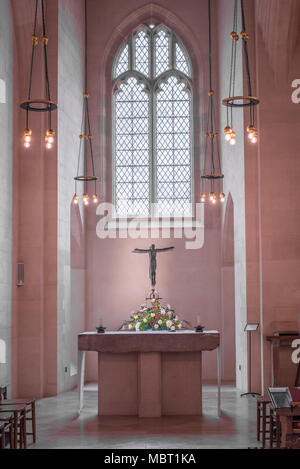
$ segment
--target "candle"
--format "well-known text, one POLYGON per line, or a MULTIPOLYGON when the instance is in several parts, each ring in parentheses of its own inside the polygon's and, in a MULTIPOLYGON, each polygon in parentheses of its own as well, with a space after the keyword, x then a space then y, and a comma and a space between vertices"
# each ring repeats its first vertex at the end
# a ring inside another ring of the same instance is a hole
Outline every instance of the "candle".
POLYGON ((197 326, 201 326, 201 320, 199 314, 197 317, 197 326))

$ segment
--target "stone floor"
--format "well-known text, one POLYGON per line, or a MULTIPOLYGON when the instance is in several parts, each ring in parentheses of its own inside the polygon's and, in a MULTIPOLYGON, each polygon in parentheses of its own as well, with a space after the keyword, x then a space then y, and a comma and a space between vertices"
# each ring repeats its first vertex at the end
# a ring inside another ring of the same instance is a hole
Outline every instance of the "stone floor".
POLYGON ((158 419, 139 419, 135 417, 97 417, 97 390, 92 386, 88 386, 85 392, 85 405, 80 417, 77 412, 77 391, 67 392, 57 397, 43 399, 37 403, 38 442, 34 445, 30 445, 31 449, 59 448, 72 449, 92 449, 96 448, 115 449, 142 449, 219 448, 240 448, 257 447, 256 434, 256 400, 251 397, 241 398, 239 392, 231 387, 222 387, 222 417, 218 419, 216 408, 216 387, 204 387, 203 396, 203 417, 165 417, 158 419))

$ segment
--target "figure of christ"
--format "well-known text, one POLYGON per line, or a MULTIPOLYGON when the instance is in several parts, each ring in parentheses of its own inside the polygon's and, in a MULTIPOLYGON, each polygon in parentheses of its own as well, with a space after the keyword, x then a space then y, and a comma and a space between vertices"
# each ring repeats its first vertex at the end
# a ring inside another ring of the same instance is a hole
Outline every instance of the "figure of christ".
POLYGON ((174 247, 165 248, 157 249, 153 243, 150 248, 145 250, 143 249, 136 249, 132 252, 134 253, 147 254, 145 253, 149 254, 150 265, 149 270, 149 276, 151 281, 152 289, 154 289, 156 284, 156 276, 157 262, 156 257, 157 253, 165 252, 170 251, 174 249, 174 247))

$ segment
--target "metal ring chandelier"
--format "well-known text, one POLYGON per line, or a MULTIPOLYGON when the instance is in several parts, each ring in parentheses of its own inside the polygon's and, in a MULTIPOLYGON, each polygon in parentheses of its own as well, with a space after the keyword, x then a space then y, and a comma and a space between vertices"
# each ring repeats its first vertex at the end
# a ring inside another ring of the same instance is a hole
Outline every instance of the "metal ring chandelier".
POLYGON ((32 37, 32 47, 30 71, 29 83, 27 99, 20 102, 20 107, 26 111, 26 121, 23 138, 25 148, 30 148, 32 139, 32 130, 29 125, 29 112, 48 112, 48 128, 46 131, 45 138, 46 148, 51 150, 55 139, 55 132, 52 128, 51 117, 51 113, 57 109, 57 104, 51 99, 48 66, 47 48, 48 44, 48 37, 46 33, 45 8, 44 0, 36 0, 34 16, 34 23, 32 37), (32 98, 32 87, 34 64, 36 49, 39 43, 39 39, 37 33, 37 21, 39 6, 40 3, 42 34, 40 41, 43 49, 44 65, 45 87, 45 98, 32 98))
POLYGON ((77 193, 78 182, 84 183, 84 192, 82 195, 83 204, 88 207, 90 200, 90 196, 88 190, 88 183, 94 183, 94 191, 92 195, 92 200, 94 204, 98 203, 98 198, 96 185, 98 179, 95 173, 95 168, 93 150, 91 129, 89 111, 89 101, 88 103, 89 95, 87 89, 88 78, 87 73, 87 1, 85 0, 85 89, 83 95, 82 129, 81 129, 79 151, 76 176, 74 177, 75 183, 75 193, 73 197, 73 204, 77 205, 79 201, 79 196, 77 193), (90 156, 90 162, 88 159, 88 153, 90 156))
POLYGON ((208 0, 209 37, 209 86, 210 86, 208 94, 209 98, 208 108, 207 129, 205 136, 205 145, 204 168, 201 172, 201 194, 200 199, 202 203, 209 202, 213 205, 217 204, 218 201, 223 202, 225 201, 225 195, 223 192, 223 182, 224 176, 221 169, 221 163, 218 138, 219 138, 219 133, 216 129, 216 119, 214 101, 214 92, 212 86, 212 32, 211 9, 211 0, 208 0))
POLYGON ((230 34, 232 41, 232 45, 230 71, 229 97, 223 99, 222 104, 227 107, 227 124, 224 130, 225 138, 230 144, 235 145, 236 141, 236 133, 233 129, 233 108, 250 108, 250 114, 249 118, 250 122, 247 128, 248 137, 252 143, 257 143, 258 137, 258 131, 255 125, 255 108, 260 102, 259 98, 253 96, 251 78, 248 49, 248 45, 249 35, 246 30, 244 6, 243 0, 235 0, 234 8, 233 29, 230 34), (237 45, 241 37, 243 47, 242 49, 245 66, 248 92, 248 95, 235 95, 236 76, 237 54, 237 45), (238 31, 238 24, 239 4, 240 8, 242 30, 239 37, 238 31))

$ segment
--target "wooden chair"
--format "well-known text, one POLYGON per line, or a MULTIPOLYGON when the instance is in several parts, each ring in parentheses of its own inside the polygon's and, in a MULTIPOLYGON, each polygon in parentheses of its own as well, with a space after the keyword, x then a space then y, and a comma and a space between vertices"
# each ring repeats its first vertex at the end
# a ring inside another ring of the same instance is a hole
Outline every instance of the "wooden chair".
POLYGON ((282 448, 296 448, 300 449, 300 429, 295 429, 293 424, 295 417, 300 417, 300 407, 296 407, 294 408, 281 408, 277 409, 277 413, 281 423, 282 432, 281 445, 282 448))
POLYGON ((10 449, 14 449, 14 445, 13 424, 13 415, 8 413, 1 413, 0 416, 1 439, 1 449, 4 449, 6 446, 6 435, 8 435, 9 439, 9 447, 10 449))
POLYGON ((296 387, 300 386, 300 362, 299 362, 296 375, 295 383, 295 387, 296 387))
POLYGON ((7 386, 3 386, 5 387, 0 387, 0 405, 3 406, 10 405, 8 406, 17 405, 22 405, 22 404, 26 406, 26 418, 27 422, 31 422, 31 427, 32 431, 30 432, 27 431, 27 435, 33 437, 33 443, 37 442, 36 441, 36 415, 35 400, 34 398, 30 398, 7 400, 7 386))
POLYGON ((0 424, 0 449, 5 449, 5 424, 1 423, 3 424, 0 424))
POLYGON ((0 399, 7 399, 7 385, 2 386, 4 385, 0 386, 0 399))
POLYGON ((276 449, 280 449, 281 447, 281 424, 279 414, 277 413, 277 409, 275 409, 271 402, 270 407, 271 422, 270 424, 275 431, 276 436, 275 443, 275 447, 276 449))
POLYGON ((5 406, 0 405, 0 418, 2 414, 6 414, 8 413, 13 415, 13 425, 14 449, 18 449, 18 442, 20 450, 21 448, 27 449, 27 445, 26 422, 26 406, 22 404, 19 405, 5 406), (18 438, 19 435, 19 440, 18 438))
MULTIPOLYGON (((257 398, 257 440, 260 441, 262 440, 262 448, 265 449, 266 447, 266 442, 269 441, 269 447, 271 448, 273 447, 274 437, 273 432, 274 428, 274 424, 276 423, 275 411, 271 405, 270 399, 266 396, 262 396, 257 398)), ((277 428, 276 435, 278 432, 277 428)))

